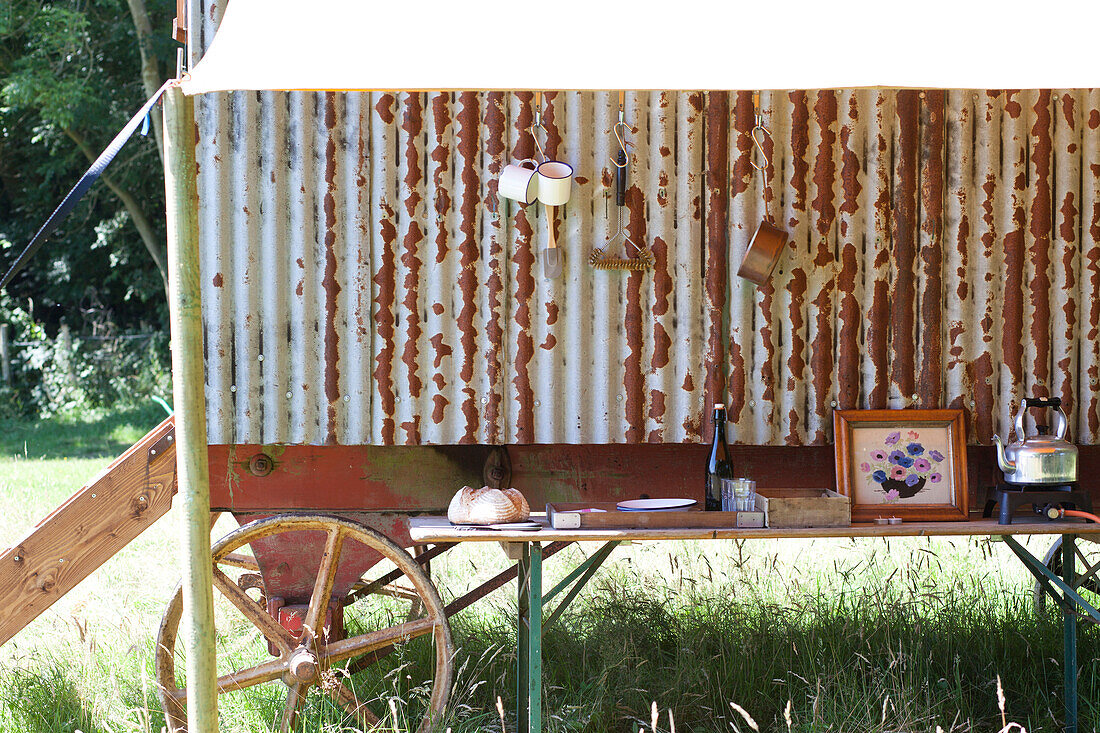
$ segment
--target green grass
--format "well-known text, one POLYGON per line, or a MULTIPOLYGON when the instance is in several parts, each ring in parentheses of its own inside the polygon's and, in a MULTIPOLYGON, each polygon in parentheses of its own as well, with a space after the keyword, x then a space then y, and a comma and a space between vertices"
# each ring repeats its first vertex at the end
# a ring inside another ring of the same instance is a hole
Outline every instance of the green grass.
MULTIPOLYGON (((667 542, 623 546, 544 640, 545 724, 550 731, 650 731, 650 707, 656 702, 664 732, 672 710, 678 731, 750 731, 730 702, 743 706, 763 730, 789 731, 784 715, 789 705, 790 731, 998 731, 1002 725, 997 702, 997 678, 1003 683, 1007 718, 1037 732, 1062 729, 1061 623, 1032 611, 1030 578, 1001 543, 963 539, 667 542)), ((154 691, 153 650, 160 617, 179 577, 176 508, 0 649, 0 730, 24 733, 132 733, 161 730, 164 720, 154 691)), ((15 541, 162 417, 155 409, 82 420, 59 420, 40 425, 4 424, 0 433, 0 490, 9 520, 0 526, 0 547, 15 541)), ((495 699, 504 698, 509 730, 514 732, 515 583, 453 618, 457 671, 448 721, 454 732, 500 731, 495 699)), ((462 546, 432 564, 433 576, 446 597, 456 597, 502 569, 508 562, 495 544, 462 546)), ((425 672, 425 649, 364 672, 357 689, 396 690, 398 719, 409 716, 419 693, 408 691, 425 672)), ((222 696, 223 731, 242 733, 275 729, 281 690, 271 685, 266 692, 222 696)), ((1100 629, 1083 626, 1079 637, 1081 731, 1096 730, 1100 716, 1100 629)), ((301 728, 312 733, 343 730, 341 715, 318 694, 307 704, 301 728)), ((546 562, 546 588, 599 545, 569 548, 546 562)), ((1040 556, 1050 540, 1033 537, 1027 545, 1040 556)), ((213 534, 220 536, 235 525, 224 517, 213 534)), ((222 640, 240 646, 239 631, 222 640)))

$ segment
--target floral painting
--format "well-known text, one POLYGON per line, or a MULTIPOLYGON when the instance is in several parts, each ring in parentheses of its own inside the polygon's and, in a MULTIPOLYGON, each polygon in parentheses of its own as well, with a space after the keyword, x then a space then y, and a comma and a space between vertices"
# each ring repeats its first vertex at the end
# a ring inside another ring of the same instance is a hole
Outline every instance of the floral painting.
POLYGON ((894 516, 921 521, 954 521, 967 519, 966 448, 962 410, 838 410, 833 413, 836 439, 838 491, 852 498, 853 522, 894 516))
MULTIPOLYGON (((884 502, 889 503, 916 497, 926 490, 931 490, 944 481, 944 462, 947 456, 939 449, 927 447, 928 438, 921 435, 922 430, 893 430, 887 434, 880 445, 872 445, 867 448, 860 469, 870 487, 882 494, 884 502)), ((923 430, 926 436, 929 431, 923 430)))

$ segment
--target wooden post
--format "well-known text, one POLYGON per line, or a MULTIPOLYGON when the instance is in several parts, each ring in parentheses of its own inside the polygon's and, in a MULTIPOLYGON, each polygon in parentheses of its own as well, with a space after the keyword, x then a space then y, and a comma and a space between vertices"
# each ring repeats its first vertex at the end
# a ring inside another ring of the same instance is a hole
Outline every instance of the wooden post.
POLYGON ((164 94, 165 176, 173 383, 175 411, 178 486, 186 523, 183 595, 186 625, 188 730, 192 733, 214 733, 218 731, 212 565, 210 547, 210 512, 198 239, 194 101, 175 86, 164 94))
POLYGON ((11 385, 11 365, 10 342, 10 324, 0 324, 0 376, 2 376, 3 384, 11 385))

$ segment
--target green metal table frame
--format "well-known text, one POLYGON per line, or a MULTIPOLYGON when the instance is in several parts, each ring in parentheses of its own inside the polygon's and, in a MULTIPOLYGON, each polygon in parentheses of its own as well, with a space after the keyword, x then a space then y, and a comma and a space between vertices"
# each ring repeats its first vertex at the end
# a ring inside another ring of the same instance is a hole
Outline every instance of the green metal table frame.
MULTIPOLYGON (((611 540, 568 574, 565 578, 545 595, 542 590, 542 569, 543 549, 540 541, 523 542, 518 568, 517 733, 539 733, 542 729, 542 636, 583 588, 619 543, 611 540), (544 605, 567 589, 566 594, 544 622, 544 605)), ((1043 590, 1051 596, 1063 613, 1065 733, 1078 733, 1077 660, 1077 624, 1080 614, 1100 623, 1100 612, 1076 591, 1075 566, 1077 534, 1062 534, 1062 577, 1058 576, 1009 534, 1001 538, 1036 578, 1043 590)), ((1100 568, 1099 563, 1087 571, 1095 577, 1100 568)))

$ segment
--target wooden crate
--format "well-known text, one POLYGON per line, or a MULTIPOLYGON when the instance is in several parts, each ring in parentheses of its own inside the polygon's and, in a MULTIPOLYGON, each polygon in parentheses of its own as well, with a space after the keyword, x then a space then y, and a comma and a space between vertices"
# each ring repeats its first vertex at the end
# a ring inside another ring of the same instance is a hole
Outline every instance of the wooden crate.
POLYGON ((757 488, 757 508, 765 511, 768 517, 768 526, 775 528, 844 527, 851 525, 851 504, 849 498, 829 489, 788 489, 766 488, 757 488))
POLYGON ((611 529, 730 528, 761 528, 767 525, 764 511, 729 512, 703 511, 697 506, 674 511, 619 511, 615 502, 566 503, 566 502, 546 504, 547 517, 553 529, 611 529), (581 512, 580 509, 602 509, 602 512, 581 512))

